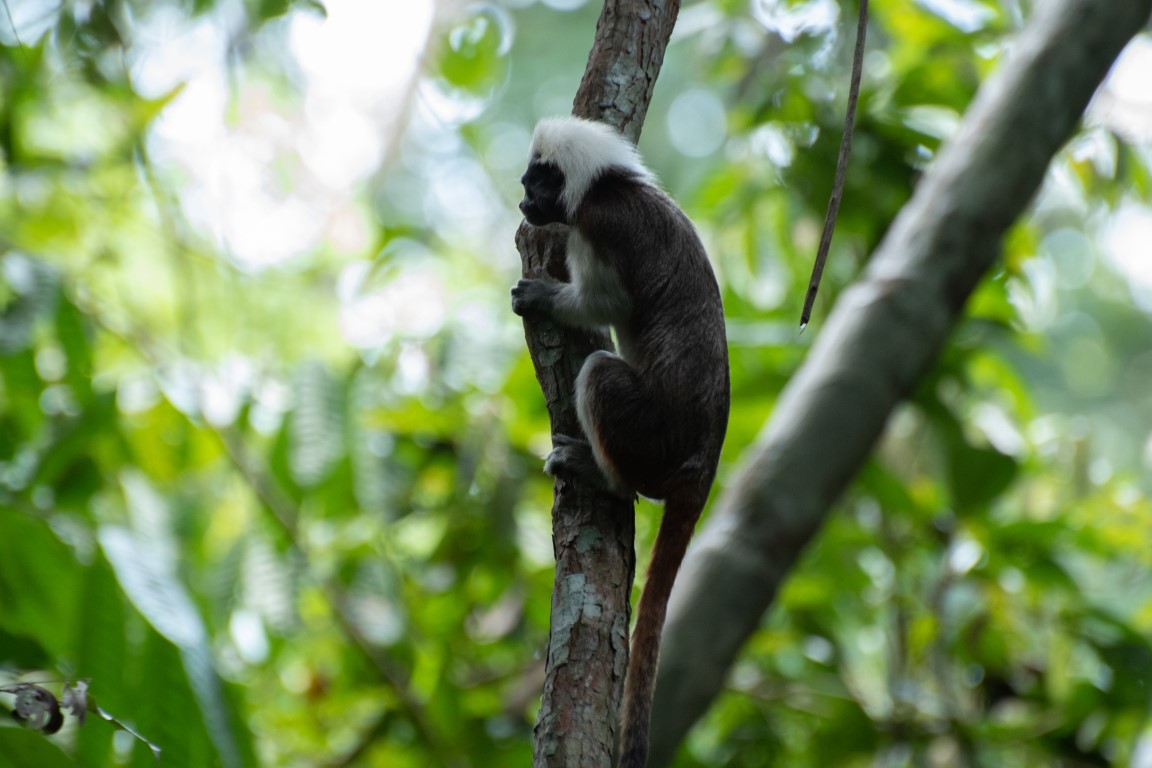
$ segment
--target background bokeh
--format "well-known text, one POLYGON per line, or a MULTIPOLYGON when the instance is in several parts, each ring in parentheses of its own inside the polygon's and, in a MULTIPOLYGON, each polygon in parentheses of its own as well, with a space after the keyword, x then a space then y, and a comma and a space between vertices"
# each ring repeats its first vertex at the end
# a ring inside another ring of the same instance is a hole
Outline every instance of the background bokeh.
MULTIPOLYGON (((529 136, 538 117, 568 112, 591 44, 599 4, 577 0, 462 2, 443 0, 6 0, 0 19, 0 682, 85 680, 102 712, 53 736, 0 726, 0 765, 148 765, 185 766, 499 766, 528 764, 549 621, 551 484, 539 470, 549 443, 547 415, 507 295, 520 267, 512 241, 529 136)), ((732 671, 727 692, 687 739, 678 766, 1152 766, 1152 234, 1152 37, 1132 43, 1085 117, 928 379, 892 420, 886 436, 732 671)), ((700 0, 684 3, 639 147, 698 225, 723 285, 731 348, 734 405, 719 486, 761 428, 840 290, 857 274, 989 72, 1002 65, 1033 4, 1027 0, 897 0, 874 4, 854 149, 835 242, 812 326, 797 334, 799 311, 833 177, 856 10, 831 0, 700 0)), ((638 552, 647 553, 659 507, 638 507, 638 552)))

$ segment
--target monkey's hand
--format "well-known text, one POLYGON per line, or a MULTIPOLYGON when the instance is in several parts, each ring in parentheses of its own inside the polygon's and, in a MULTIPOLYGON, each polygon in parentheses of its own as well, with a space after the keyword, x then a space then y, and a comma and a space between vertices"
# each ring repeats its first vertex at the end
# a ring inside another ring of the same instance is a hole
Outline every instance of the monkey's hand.
POLYGON ((539 279, 522 279, 511 289, 512 309, 518 316, 539 315, 549 315, 555 303, 556 296, 560 288, 559 284, 539 279))

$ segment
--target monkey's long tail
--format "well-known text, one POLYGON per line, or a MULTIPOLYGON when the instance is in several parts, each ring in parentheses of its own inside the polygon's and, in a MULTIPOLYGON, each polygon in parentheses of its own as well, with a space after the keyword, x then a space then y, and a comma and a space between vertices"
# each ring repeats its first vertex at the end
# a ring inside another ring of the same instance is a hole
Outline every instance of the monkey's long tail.
POLYGON ((648 756, 650 720, 661 634, 671 589, 704 504, 696 492, 669 494, 653 550, 645 585, 638 605, 625 686, 620 768, 645 768, 648 756))

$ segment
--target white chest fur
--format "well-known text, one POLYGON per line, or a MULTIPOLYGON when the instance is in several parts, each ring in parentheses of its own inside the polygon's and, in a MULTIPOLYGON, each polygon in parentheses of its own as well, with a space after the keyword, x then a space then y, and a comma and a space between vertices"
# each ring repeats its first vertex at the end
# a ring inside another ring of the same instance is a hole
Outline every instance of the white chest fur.
POLYGON ((591 244, 574 229, 571 233, 568 241, 567 260, 572 285, 586 325, 610 325, 614 328, 622 356, 629 360, 632 337, 629 321, 631 310, 631 299, 624 287, 617 272, 608 259, 597 256, 591 244))
POLYGON ((607 260, 597 256, 591 244, 574 229, 570 235, 567 248, 567 262, 573 287, 590 324, 618 326, 627 321, 631 306, 630 298, 624 288, 616 270, 607 260))

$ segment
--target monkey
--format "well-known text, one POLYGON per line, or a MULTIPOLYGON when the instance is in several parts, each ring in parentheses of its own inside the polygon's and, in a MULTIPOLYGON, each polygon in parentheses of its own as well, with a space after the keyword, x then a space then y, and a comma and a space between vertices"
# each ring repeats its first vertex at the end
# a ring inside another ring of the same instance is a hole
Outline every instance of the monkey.
POLYGON ((512 310, 522 317, 545 317, 570 328, 612 327, 619 352, 595 351, 584 360, 575 383, 576 417, 586 439, 556 434, 544 470, 555 477, 581 476, 608 492, 633 500, 638 493, 665 504, 638 608, 626 676, 619 752, 621 768, 643 768, 647 763, 651 709, 661 634, 671 589, 715 477, 728 422, 730 391, 727 342, 720 288, 702 243, 690 219, 660 187, 631 142, 606 124, 577 118, 551 118, 540 121, 533 136, 529 164, 521 180, 525 193, 519 207, 529 225, 566 224, 569 228, 566 259, 571 282, 523 278, 512 289, 512 310))

